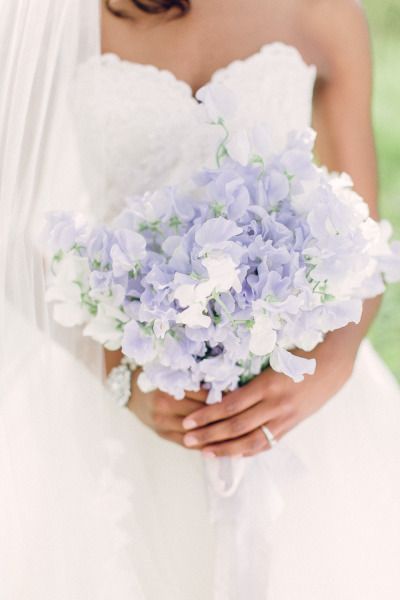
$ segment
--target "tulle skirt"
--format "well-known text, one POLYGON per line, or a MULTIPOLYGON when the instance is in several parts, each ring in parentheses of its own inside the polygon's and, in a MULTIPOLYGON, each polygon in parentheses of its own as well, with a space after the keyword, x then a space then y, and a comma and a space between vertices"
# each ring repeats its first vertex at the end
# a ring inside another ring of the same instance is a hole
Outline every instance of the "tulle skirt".
POLYGON ((128 410, 114 407, 97 376, 60 347, 52 347, 52 359, 44 376, 40 353, 24 364, 2 401, 0 420, 0 569, 2 600, 242 600, 377 600, 398 600, 400 593, 400 388, 366 340, 361 346, 352 380, 320 410, 292 431, 276 447, 253 458, 245 458, 242 478, 233 497, 215 499, 206 465, 200 453, 165 441, 144 426, 128 410))

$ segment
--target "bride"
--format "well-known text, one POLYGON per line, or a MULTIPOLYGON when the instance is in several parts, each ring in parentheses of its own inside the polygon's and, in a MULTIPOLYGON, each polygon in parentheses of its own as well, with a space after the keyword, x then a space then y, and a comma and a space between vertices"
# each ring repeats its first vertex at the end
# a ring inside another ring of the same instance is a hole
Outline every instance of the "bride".
POLYGON ((206 406, 203 392, 190 393, 180 402, 160 392, 144 393, 138 389, 134 372, 127 410, 115 406, 103 380, 121 360, 120 353, 106 353, 76 331, 61 331, 53 322, 44 298, 46 265, 43 256, 42 222, 47 209, 89 210, 98 219, 110 219, 128 195, 183 181, 197 165, 211 164, 210 142, 196 116, 196 92, 207 83, 222 82, 239 94, 238 126, 267 120, 273 143, 279 144, 290 130, 312 124, 317 131, 317 158, 332 170, 348 172, 376 218, 377 178, 371 119, 371 71, 368 29, 357 0, 218 1, 214 0, 69 0, 7 0, 0 28, 0 63, 4 82, 0 106, 1 224, 0 471, 0 570, 3 600, 245 600, 347 600, 398 599, 400 592, 400 485, 398 476, 400 457, 400 392, 393 378, 364 337, 378 309, 379 299, 365 301, 362 321, 332 333, 312 353, 317 359, 317 372, 298 384, 269 369, 216 405, 206 406), (243 466, 241 479, 231 494, 219 493, 205 476, 204 459, 224 462, 230 456, 243 466))

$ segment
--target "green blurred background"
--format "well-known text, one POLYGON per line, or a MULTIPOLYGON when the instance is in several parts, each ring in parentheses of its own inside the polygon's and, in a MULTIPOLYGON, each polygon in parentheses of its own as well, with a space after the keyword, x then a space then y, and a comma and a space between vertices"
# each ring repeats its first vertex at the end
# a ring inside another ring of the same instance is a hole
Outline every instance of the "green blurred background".
MULTIPOLYGON (((380 199, 381 216, 390 220, 394 226, 396 237, 400 240, 400 0, 363 0, 370 26, 373 47, 374 67, 374 99, 373 112, 379 164, 381 194, 380 199)), ((379 314, 370 332, 369 336, 376 348, 400 381, 400 284, 390 286, 386 294, 379 314)))

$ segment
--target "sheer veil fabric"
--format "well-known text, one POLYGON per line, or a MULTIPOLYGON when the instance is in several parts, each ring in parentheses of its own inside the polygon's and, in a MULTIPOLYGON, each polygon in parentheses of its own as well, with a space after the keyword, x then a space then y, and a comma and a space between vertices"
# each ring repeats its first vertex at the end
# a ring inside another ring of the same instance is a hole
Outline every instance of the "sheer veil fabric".
POLYGON ((124 539, 117 525, 126 508, 130 491, 116 475, 121 449, 118 441, 110 437, 110 404, 104 397, 102 382, 103 367, 101 350, 83 340, 81 334, 58 329, 53 323, 44 299, 46 271, 41 239, 44 214, 51 209, 84 207, 86 200, 78 166, 76 145, 70 120, 68 89, 78 64, 99 53, 99 0, 6 0, 1 7, 0 32, 0 69, 2 84, 0 100, 0 501, 0 597, 5 600, 72 600, 122 598, 143 598, 133 570, 127 569, 123 554, 124 539))

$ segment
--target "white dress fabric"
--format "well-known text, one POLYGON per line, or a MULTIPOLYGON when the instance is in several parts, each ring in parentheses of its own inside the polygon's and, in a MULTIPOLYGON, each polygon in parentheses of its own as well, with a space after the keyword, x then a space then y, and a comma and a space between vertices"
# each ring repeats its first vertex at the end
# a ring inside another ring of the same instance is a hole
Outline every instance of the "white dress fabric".
MULTIPOLYGON (((80 347, 80 353, 52 343, 38 332, 29 340, 20 364, 7 380, 7 394, 0 400, 0 600, 352 600, 397 600, 400 596, 400 394, 398 385, 367 342, 362 343, 352 380, 320 410, 293 430, 272 450, 245 460, 244 474, 233 496, 219 499, 209 485, 202 455, 161 439, 126 410, 116 408, 104 392, 95 364, 101 357, 101 349, 75 331, 71 333, 71 348, 80 347), (40 405, 35 390, 46 390, 40 405)), ((215 145, 214 131, 202 123, 191 88, 167 71, 123 61, 113 54, 90 58, 78 70, 71 93, 83 171, 94 217, 109 220, 122 206, 126 195, 142 193, 168 183, 183 183, 195 168, 213 164, 215 145)), ((247 126, 259 120, 269 122, 271 143, 281 145, 288 131, 309 125, 316 72, 292 47, 277 43, 267 45, 247 60, 236 61, 213 75, 213 81, 222 81, 238 93, 239 105, 234 126, 247 126)))

